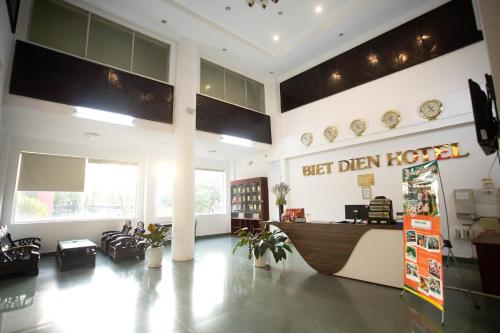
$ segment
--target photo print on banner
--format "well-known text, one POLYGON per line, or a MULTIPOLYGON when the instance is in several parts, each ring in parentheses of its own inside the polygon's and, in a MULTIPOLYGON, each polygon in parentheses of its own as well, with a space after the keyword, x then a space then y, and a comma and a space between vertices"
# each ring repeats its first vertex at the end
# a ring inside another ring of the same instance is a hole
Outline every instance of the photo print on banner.
POLYGON ((436 160, 427 163, 403 169, 402 174, 403 179, 404 241, 404 249, 405 253, 404 260, 404 285, 405 289, 431 303, 440 310, 444 311, 442 262, 441 221, 439 215, 438 195, 439 181, 438 166, 436 160))

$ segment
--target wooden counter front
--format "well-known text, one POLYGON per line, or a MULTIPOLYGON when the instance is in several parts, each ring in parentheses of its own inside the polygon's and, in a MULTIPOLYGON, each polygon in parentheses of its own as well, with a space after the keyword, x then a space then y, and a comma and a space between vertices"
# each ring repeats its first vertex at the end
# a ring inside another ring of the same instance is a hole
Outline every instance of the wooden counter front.
POLYGON ((327 223, 296 223, 270 222, 269 224, 278 228, 286 234, 305 261, 313 268, 320 273, 330 275, 338 273, 346 264, 354 249, 363 235, 368 231, 373 229, 386 230, 402 230, 402 225, 365 224, 361 225, 357 224, 327 223))

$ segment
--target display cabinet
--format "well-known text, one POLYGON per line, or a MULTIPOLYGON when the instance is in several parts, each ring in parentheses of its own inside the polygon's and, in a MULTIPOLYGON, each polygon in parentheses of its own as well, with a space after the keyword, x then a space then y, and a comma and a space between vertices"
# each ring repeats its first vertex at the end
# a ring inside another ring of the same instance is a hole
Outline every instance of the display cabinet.
POLYGON ((269 218, 268 193, 268 185, 267 178, 263 177, 255 178, 232 181, 231 184, 231 232, 233 233, 240 229, 240 228, 247 227, 252 231, 260 230, 262 221, 267 221, 269 218))

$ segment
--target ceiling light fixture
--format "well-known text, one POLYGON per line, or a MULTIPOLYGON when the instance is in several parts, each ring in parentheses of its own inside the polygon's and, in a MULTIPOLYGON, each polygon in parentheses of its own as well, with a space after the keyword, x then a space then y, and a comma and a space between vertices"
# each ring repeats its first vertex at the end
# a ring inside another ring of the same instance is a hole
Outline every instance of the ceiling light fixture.
POLYGON ((315 7, 315 12, 318 14, 322 13, 323 9, 323 7, 319 5, 315 7))
POLYGON ((167 22, 167 20, 166 19, 162 19, 161 22, 162 24, 166 24, 167 22))
POLYGON ((93 120, 110 123, 128 126, 134 126, 134 117, 122 114, 94 109, 82 107, 76 107, 75 117, 93 120))
POLYGON ((337 71, 333 73, 332 73, 331 77, 335 80, 340 80, 342 78, 341 74, 337 71))
POLYGON ((378 57, 377 55, 373 54, 372 54, 368 56, 368 60, 372 65, 376 65, 379 62, 378 57))
POLYGON ((221 138, 221 142, 230 144, 237 145, 245 147, 250 147, 252 144, 251 140, 246 139, 233 136, 226 135, 222 135, 221 138))
POLYGON ((279 35, 273 35, 273 39, 275 42, 279 41, 280 38, 279 35))
MULTIPOLYGON (((261 5, 260 6, 265 10, 269 2, 269 0, 245 0, 245 1, 249 7, 253 7, 256 3, 261 5)), ((276 4, 277 4, 279 0, 272 0, 270 1, 276 4)))

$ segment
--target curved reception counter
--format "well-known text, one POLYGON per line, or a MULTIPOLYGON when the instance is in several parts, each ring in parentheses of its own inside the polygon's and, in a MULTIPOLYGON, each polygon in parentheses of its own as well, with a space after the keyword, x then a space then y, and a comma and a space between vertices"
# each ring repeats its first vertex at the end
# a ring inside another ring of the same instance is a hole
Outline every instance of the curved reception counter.
POLYGON ((403 235, 402 226, 394 225, 369 224, 361 225, 334 223, 294 223, 273 222, 269 224, 282 230, 289 238, 297 251, 308 264, 319 273, 340 276, 399 288, 403 288, 403 235))

